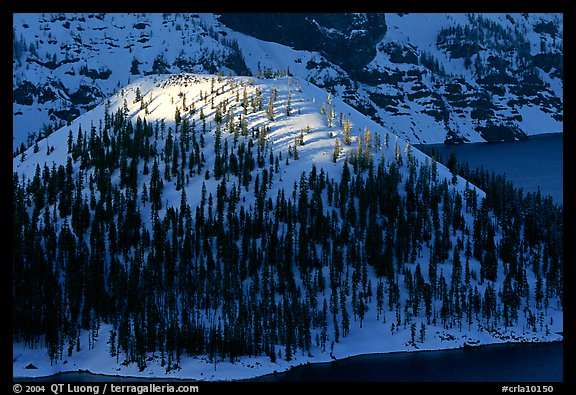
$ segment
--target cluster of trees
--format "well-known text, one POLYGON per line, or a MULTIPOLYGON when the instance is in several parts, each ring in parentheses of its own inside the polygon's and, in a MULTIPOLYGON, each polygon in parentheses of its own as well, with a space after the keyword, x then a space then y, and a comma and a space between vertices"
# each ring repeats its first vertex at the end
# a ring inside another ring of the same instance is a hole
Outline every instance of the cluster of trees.
POLYGON ((516 24, 514 30, 506 28, 501 24, 480 14, 468 14, 468 23, 464 24, 457 24, 440 29, 437 36, 437 44, 439 47, 446 46, 460 42, 460 46, 467 46, 468 51, 456 57, 472 56, 483 48, 490 48, 499 52, 517 52, 518 57, 529 58, 530 54, 530 48, 529 41, 525 38, 523 30, 522 32, 516 24))
MULTIPOLYGON (((214 362, 246 356, 267 355, 273 363, 278 357, 290 361, 296 353, 311 353, 315 346, 325 352, 362 324, 369 314, 390 327, 391 335, 410 327, 410 345, 425 339, 427 326, 492 328, 526 319, 537 331, 550 301, 562 302, 562 210, 534 195, 525 196, 498 178, 457 168, 487 190, 486 198, 480 201, 473 187, 461 193, 439 175, 436 160, 417 161, 408 146, 404 153, 397 147, 391 159, 355 151, 343 160, 341 176, 333 178, 313 164, 291 188, 273 188, 281 179, 282 152, 275 153, 266 138, 270 125, 247 128, 245 113, 248 109, 266 118, 261 91, 253 89, 246 95, 234 81, 219 81, 219 86, 203 95, 204 107, 184 113, 174 129, 161 123, 137 119, 134 125, 124 109, 106 115, 99 126, 69 134, 66 165, 38 166, 32 179, 13 173, 13 338, 31 347, 46 346, 53 362, 84 347, 79 340, 82 330, 90 331, 89 348, 99 336, 107 336, 110 354, 119 362, 136 363, 143 370, 154 355, 167 370, 177 368, 183 356, 206 355, 214 362), (169 184, 180 193, 180 200, 164 200, 169 184), (220 108, 221 118, 208 118, 204 113, 214 98, 213 112, 220 108), (202 181, 199 193, 187 187, 194 180, 202 181), (99 334, 102 323, 113 325, 110 333, 99 334), (237 91, 235 102, 220 95, 237 91), (537 277, 535 286, 527 278, 537 277)), ((361 149, 376 152, 367 132, 361 149)))
MULTIPOLYGON (((448 50, 453 58, 463 58, 465 67, 469 68, 473 67, 477 76, 481 78, 494 73, 504 73, 504 67, 511 67, 521 72, 536 70, 537 65, 532 58, 530 41, 526 38, 527 30, 513 20, 514 28, 504 27, 501 23, 480 14, 468 14, 468 24, 458 24, 442 28, 437 34, 437 47, 448 50), (482 58, 481 54, 487 47, 491 51, 485 55, 489 58, 498 58, 491 62, 482 58)), ((541 33, 542 27, 539 31, 537 26, 546 26, 545 31, 551 31, 551 39, 547 38, 541 34, 540 53, 561 52, 561 40, 556 40, 557 25, 552 20, 547 24, 543 22, 535 25, 534 29, 541 33)))
POLYGON ((436 57, 430 53, 426 51, 421 51, 419 58, 419 63, 435 74, 442 76, 447 76, 443 63, 440 63, 436 57))
MULTIPOLYGON (((541 273, 535 272, 536 284, 542 284, 541 276, 545 275, 550 295, 562 296, 563 280, 563 206, 555 204, 551 196, 543 196, 540 191, 524 193, 523 189, 517 189, 503 174, 496 174, 483 168, 470 169, 467 162, 459 163, 455 154, 451 153, 445 162, 453 174, 457 174, 486 192, 486 198, 482 202, 482 209, 484 213, 492 212, 496 220, 492 225, 480 223, 486 221, 487 215, 475 217, 474 231, 480 233, 482 228, 491 233, 499 232, 503 235, 495 250, 511 276, 523 276, 526 268, 526 259, 538 261, 542 257, 546 263, 545 271, 541 273)), ((433 157, 443 161, 436 151, 433 157)), ((521 277, 516 278, 519 282, 527 281, 521 277)), ((538 305, 543 300, 537 298, 538 305)))
POLYGON ((21 66, 22 62, 22 58, 29 49, 25 39, 21 33, 18 38, 14 27, 13 30, 13 60, 18 62, 21 66))

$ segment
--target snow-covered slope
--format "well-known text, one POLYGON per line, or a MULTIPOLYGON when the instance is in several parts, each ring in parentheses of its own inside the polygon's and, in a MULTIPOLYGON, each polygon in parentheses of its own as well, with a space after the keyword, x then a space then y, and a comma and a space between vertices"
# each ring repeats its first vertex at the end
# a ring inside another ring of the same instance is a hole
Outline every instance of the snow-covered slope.
MULTIPOLYGON (((438 61, 439 66, 448 77, 439 78, 442 86, 438 90, 433 89, 434 83, 425 84, 430 90, 443 96, 449 118, 445 123, 446 129, 454 131, 459 137, 472 141, 482 141, 489 138, 479 126, 493 125, 504 125, 528 134, 535 134, 562 131, 562 70, 562 63, 555 60, 562 51, 562 15, 520 14, 402 14, 387 14, 388 33, 383 42, 412 47, 438 61), (486 96, 491 103, 488 107, 492 110, 486 117, 476 115, 474 110, 483 108, 476 101, 478 96, 486 96), (542 65, 534 66, 538 57, 550 60, 547 67, 542 65), (536 90, 524 93, 521 87, 535 84, 536 90), (524 45, 529 46, 522 53, 518 47, 524 45), (537 27, 550 24, 550 30, 537 27), (530 79, 534 75, 538 77, 530 79)), ((425 103, 419 108, 418 99, 408 105, 415 106, 409 113, 421 113, 430 108, 425 103)), ((423 137, 428 143, 432 139, 423 137)))
MULTIPOLYGON (((143 75, 170 72, 202 72, 241 75, 276 75, 289 73, 311 82, 331 92, 387 128, 408 139, 414 144, 450 141, 477 141, 521 138, 531 134, 563 131, 562 15, 550 14, 439 14, 387 14, 379 19, 379 33, 385 25, 385 33, 372 49, 373 41, 361 42, 355 47, 359 53, 375 53, 373 59, 362 67, 344 69, 328 59, 330 54, 307 48, 294 49, 282 44, 257 39, 224 26, 215 14, 14 14, 14 105, 14 149, 18 151, 30 146, 41 134, 45 135, 92 108, 122 87, 143 75)), ((356 36, 350 32, 344 35, 336 29, 324 27, 311 17, 309 24, 318 25, 318 40, 333 36, 349 44, 356 36)), ((284 16, 284 25, 277 28, 279 41, 284 30, 295 31, 284 16)), ((341 17, 335 14, 329 18, 337 25, 341 17)))
MULTIPOLYGON (((227 119, 229 114, 237 122, 245 121, 252 140, 257 137, 256 131, 265 125, 269 128, 266 132, 266 144, 272 152, 282 154, 283 158, 290 157, 296 138, 299 160, 291 160, 288 166, 279 162, 282 171, 268 196, 276 196, 279 189, 290 190, 304 172, 309 172, 312 164, 323 169, 329 177, 338 179, 341 175, 344 158, 357 149, 357 141, 362 140, 365 131, 371 131, 373 141, 380 141, 375 161, 380 157, 390 160, 394 157, 396 146, 405 154, 408 146, 415 158, 420 162, 430 161, 429 157, 413 147, 409 143, 326 91, 308 82, 295 77, 280 77, 272 79, 249 77, 224 77, 217 75, 184 73, 171 75, 153 75, 141 78, 118 91, 99 105, 29 148, 13 159, 13 170, 26 178, 33 178, 37 168, 65 166, 68 158, 68 140, 71 134, 75 140, 79 129, 85 133, 100 131, 107 113, 125 112, 130 122, 136 124, 139 119, 164 130, 154 143, 158 152, 163 151, 169 128, 177 137, 175 119, 177 112, 190 121, 195 120, 196 130, 201 128, 200 113, 205 115, 207 130, 213 131, 216 126, 216 108, 222 103, 226 103, 231 113, 220 114, 227 119), (250 100, 255 97, 258 90, 263 98, 271 97, 276 92, 275 119, 271 122, 267 115, 267 100, 263 99, 264 108, 254 113, 243 115, 242 99, 244 88, 250 100), (339 123, 341 119, 349 119, 351 126, 351 145, 344 144, 343 125, 339 123), (334 163, 334 148, 337 141, 340 147, 339 159, 334 163), (331 109, 335 115, 329 126, 327 108, 331 109), (286 104, 290 100, 291 114, 286 116, 286 104), (383 146, 385 139, 389 140, 387 148, 383 146), (304 136, 304 144, 300 143, 300 136, 304 136), (135 100, 139 94, 141 100, 135 100)), ((205 168, 212 169, 214 162, 213 148, 215 136, 211 133, 205 135, 205 168)), ((198 177, 190 179, 191 190, 198 191, 204 181, 214 196, 218 181, 198 177)), ((165 186, 165 192, 169 202, 176 203, 180 198, 175 181, 165 186)), ((451 174, 444 166, 439 165, 440 178, 452 178, 451 174)), ((193 206, 198 204, 199 194, 188 194, 189 203, 193 206)), ((456 188, 461 194, 464 190, 466 181, 460 178, 456 188)), ((145 178, 139 178, 139 190, 144 183, 151 184, 145 178)), ((480 200, 485 192, 477 190, 480 200)), ((253 204, 253 200, 247 200, 246 206, 253 204)), ((227 135, 226 140, 233 140, 227 135)))
MULTIPOLYGON (((199 111, 205 115, 208 130, 214 129, 216 109, 219 103, 227 102, 234 119, 244 119, 250 131, 265 124, 270 127, 266 134, 266 140, 273 151, 286 155, 293 146, 295 138, 300 138, 300 132, 304 131, 305 144, 297 146, 301 160, 290 162, 290 171, 283 171, 281 187, 288 189, 298 180, 302 171, 309 171, 312 163, 325 169, 331 177, 339 177, 342 165, 333 162, 334 145, 336 140, 343 141, 342 126, 338 126, 339 118, 346 117, 351 121, 351 135, 360 139, 367 128, 380 136, 382 142, 387 132, 391 139, 399 142, 401 149, 405 149, 406 142, 394 137, 391 133, 350 106, 309 82, 288 76, 271 79, 248 77, 223 77, 214 74, 180 74, 144 77, 121 89, 107 100, 39 142, 39 151, 34 154, 34 145, 14 159, 14 171, 29 178, 33 177, 37 165, 43 166, 45 162, 50 167, 66 164, 69 133, 75 137, 78 129, 88 132, 94 127, 98 129, 107 112, 114 113, 125 110, 131 122, 136 123, 138 118, 154 125, 164 123, 164 129, 176 130, 175 117, 177 108, 184 118, 196 119, 196 129, 200 128, 199 111), (264 109, 244 117, 240 106, 244 88, 249 98, 253 98, 258 90, 264 99, 277 92, 276 116, 272 123, 266 113, 267 100, 263 101, 264 109), (322 107, 327 107, 329 100, 336 116, 329 128, 326 114, 322 114, 322 107), (289 96, 292 110, 290 116, 286 115, 286 104, 289 96), (187 104, 190 111, 192 102, 193 113, 182 110, 187 104), (142 100, 136 100, 138 90, 142 100), (48 155, 48 145, 54 149, 48 155)), ((348 146, 342 145, 341 161, 351 149, 356 148, 356 144, 348 146)), ((383 155, 392 157, 394 146, 391 141, 388 150, 382 151, 383 155)), ((422 161, 427 157, 417 149, 413 154, 422 161)), ((206 154, 207 168, 212 167, 213 156, 206 154)), ((157 142, 159 151, 163 147, 166 133, 163 138, 159 137, 157 142)), ((213 137, 206 134, 206 145, 213 145, 213 137)))
MULTIPOLYGON (((418 172, 420 181, 426 182, 431 160, 403 139, 317 86, 297 77, 257 78, 184 73, 143 77, 120 89, 103 102, 14 158, 12 168, 29 193, 27 213, 38 216, 37 226, 45 235, 52 215, 55 222, 51 225, 63 232, 71 224, 79 244, 94 245, 93 223, 108 204, 100 189, 102 173, 96 170, 100 146, 110 160, 111 205, 121 207, 132 195, 132 188, 139 193, 149 187, 150 200, 136 198, 138 216, 142 221, 140 233, 156 234, 158 223, 169 224, 175 209, 189 206, 197 222, 204 197, 221 197, 222 184, 230 195, 238 193, 236 210, 256 217, 261 193, 268 199, 265 222, 280 209, 279 196, 284 195, 296 203, 307 190, 307 175, 317 172, 325 175, 328 183, 341 181, 344 169, 360 149, 393 175, 397 168, 400 179, 397 189, 385 191, 391 196, 398 194, 402 208, 411 197, 408 185, 418 172), (94 208, 87 209, 91 220, 84 233, 74 223, 74 214, 61 216, 60 203, 40 200, 33 193, 36 174, 44 169, 68 168, 68 160, 78 199, 88 202, 94 194, 94 208), (216 176, 217 163, 223 152, 236 153, 240 161, 255 160, 264 152, 263 164, 255 164, 248 178, 229 169, 216 176), (135 173, 129 177, 123 176, 122 156, 114 161, 114 152, 126 137, 132 146, 120 148, 125 151, 142 144, 154 159, 132 155, 125 163, 126 169, 136 163, 135 173), (204 159, 180 172, 171 166, 182 163, 174 147, 184 147, 193 132, 200 145, 184 150, 187 159, 193 161, 196 148, 204 159), (162 181, 160 210, 152 208, 153 171, 146 171, 158 162, 162 181), (344 144, 346 120, 351 124, 351 144, 344 144), (144 121, 149 127, 145 145, 139 138, 144 121), (248 156, 240 157, 241 146, 253 147, 248 156), (336 140, 342 148, 335 158, 336 140), (115 126, 131 122, 134 127, 115 126)), ((262 375, 307 362, 319 362, 364 353, 400 351, 462 347, 463 343, 476 344, 510 341, 539 341, 560 339, 563 324, 560 297, 552 295, 546 308, 536 308, 528 297, 520 299, 526 308, 510 326, 496 325, 496 318, 476 318, 469 312, 469 322, 457 324, 454 317, 443 323, 439 317, 446 307, 442 297, 432 299, 433 322, 422 307, 413 313, 410 300, 412 275, 421 272, 423 282, 436 283, 428 269, 433 249, 429 241, 421 244, 413 261, 400 262, 382 289, 393 298, 394 285, 398 287, 398 301, 381 310, 377 305, 376 287, 382 280, 373 266, 354 267, 354 251, 347 249, 341 284, 343 307, 356 313, 356 302, 344 296, 361 277, 373 296, 360 297, 366 304, 363 318, 349 317, 349 333, 338 333, 342 312, 328 319, 323 333, 321 323, 311 325, 312 344, 307 352, 297 349, 289 359, 281 341, 273 346, 285 357, 239 355, 229 359, 207 354, 178 356, 178 362, 167 366, 159 352, 147 352, 144 360, 137 363, 124 351, 114 356, 113 339, 120 330, 111 322, 96 322, 93 331, 79 331, 77 344, 71 345, 69 355, 57 353, 50 358, 49 340, 42 338, 33 349, 20 342, 14 342, 14 376, 34 376, 84 369, 97 373, 154 377, 184 377, 213 380, 227 380, 262 375), (540 328, 534 321, 532 309, 542 314, 540 328), (30 363, 39 369, 25 369, 30 363)), ((294 280, 299 290, 290 296, 312 310, 311 316, 321 316, 322 304, 331 296, 328 282, 318 286, 316 303, 310 302, 310 283, 305 271, 335 281, 328 265, 306 269, 294 265, 294 280)), ((438 163, 435 185, 445 203, 456 196, 476 196, 479 203, 486 195, 438 163)), ((489 288, 506 291, 507 265, 499 263, 496 281, 481 280, 482 262, 470 256, 468 269, 473 273, 465 300, 475 289, 481 300, 489 288)), ((235 320, 244 322, 247 313, 231 313, 220 306, 200 308, 192 313, 206 328, 220 331, 220 319, 228 324, 228 314, 236 315, 235 320)), ((262 267, 241 281, 243 297, 265 303, 267 299, 254 290, 268 265, 278 277, 274 263, 263 258, 262 267)), ((474 222, 473 213, 462 207, 462 226, 446 235, 454 247, 469 238, 474 222)), ((338 213, 343 209, 322 189, 322 214, 331 215, 337 228, 346 222, 338 213)), ((462 285, 452 277, 453 263, 448 259, 437 265, 438 277, 452 279, 452 288, 462 285)), ((116 255, 130 273, 137 247, 133 246, 116 255)), ((112 270, 112 240, 106 239, 104 270, 112 270)), ((67 284, 67 264, 58 263, 57 281, 67 284)), ((378 224, 401 222, 405 214, 401 211, 398 217, 378 217, 378 224)), ((184 240, 167 226, 167 238, 179 246, 184 240)), ((141 257, 146 266, 152 265, 155 253, 146 250, 141 257)), ((176 322, 184 328, 184 307, 176 307, 176 322)), ((539 268, 524 275, 532 290, 539 268)), ((268 243, 263 237, 253 237, 252 244, 256 249, 268 243)), ((273 298, 287 310, 289 301, 279 293, 273 298)), ((159 299, 160 311, 170 311, 168 299, 159 299)), ((284 237, 286 221, 281 218, 279 236, 284 237)), ((360 178, 368 177, 369 168, 355 172, 360 178)), ((345 246, 354 240, 331 241, 345 246)), ((464 251, 454 248, 455 253, 464 260, 464 251)), ((210 205, 204 214, 216 217, 210 205)), ((356 242, 370 236, 361 232, 356 242)), ((452 203, 446 203, 441 212, 447 212, 452 203)), ((124 214, 118 209, 118 227, 124 214)), ((231 220, 225 219, 225 227, 233 227, 231 220)), ((503 235, 498 231, 494 240, 500 241, 503 235)), ((146 294, 137 296, 143 304, 146 294)), ((225 264, 217 256, 216 265, 225 264)), ((188 275, 192 280, 195 275, 193 270, 188 275)), ((247 315, 255 320, 256 312, 247 315)), ((113 278, 107 277, 108 288, 113 278)), ((352 198, 352 205, 361 204, 352 198)), ((183 257, 179 267, 186 263, 183 257)))

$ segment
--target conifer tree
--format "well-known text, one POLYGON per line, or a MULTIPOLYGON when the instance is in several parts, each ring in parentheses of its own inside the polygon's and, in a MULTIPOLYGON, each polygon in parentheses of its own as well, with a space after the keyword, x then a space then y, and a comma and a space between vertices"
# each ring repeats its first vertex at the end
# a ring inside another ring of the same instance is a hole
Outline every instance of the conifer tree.
POLYGON ((350 145, 351 143, 351 123, 349 119, 345 119, 344 123, 343 136, 343 141, 345 145, 350 145))
POLYGON ((289 116, 291 115, 292 108, 291 104, 292 96, 291 92, 289 91, 287 100, 286 105, 286 115, 289 116))
POLYGON ((270 121, 274 121, 275 117, 274 112, 274 103, 272 95, 269 99, 267 109, 267 113, 266 111, 267 116, 270 121))
POLYGON ((340 147, 339 139, 335 139, 333 155, 333 162, 336 163, 338 158, 340 155, 341 148, 340 147))

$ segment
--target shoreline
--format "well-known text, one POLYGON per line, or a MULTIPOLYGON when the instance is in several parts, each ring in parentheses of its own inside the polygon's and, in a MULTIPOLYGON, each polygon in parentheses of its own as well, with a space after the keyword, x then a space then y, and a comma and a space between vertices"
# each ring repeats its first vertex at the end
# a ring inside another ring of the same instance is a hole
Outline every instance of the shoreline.
POLYGON ((469 348, 464 347, 466 346, 441 349, 427 349, 417 350, 397 351, 383 352, 365 353, 339 358, 335 360, 325 362, 309 363, 310 364, 297 365, 286 371, 272 373, 252 378, 234 381, 249 381, 268 376, 272 376, 285 373, 291 370, 311 365, 333 364, 356 358, 361 358, 367 356, 389 355, 411 353, 425 353, 444 352, 462 350, 471 350, 490 347, 492 346, 511 345, 516 345, 552 343, 563 343, 563 338, 560 340, 554 340, 534 342, 526 341, 518 341, 494 343, 489 343, 474 345, 469 348))
POLYGON ((546 343, 563 343, 563 332, 556 332, 553 334, 562 337, 559 339, 553 339, 537 341, 530 341, 522 340, 475 344, 468 347, 464 346, 465 343, 455 347, 437 348, 429 348, 413 350, 396 350, 386 351, 364 352, 324 361, 307 361, 295 365, 291 365, 280 371, 275 370, 271 372, 256 375, 249 377, 234 379, 223 379, 209 380, 187 377, 171 377, 122 375, 116 375, 94 372, 89 369, 82 369, 63 371, 57 373, 44 376, 13 376, 13 381, 50 381, 52 378, 55 382, 59 376, 74 374, 83 374, 88 375, 94 378, 101 378, 101 382, 120 380, 129 380, 148 382, 251 382, 266 377, 279 375, 301 368, 311 365, 325 365, 332 364, 356 358, 361 358, 367 356, 386 355, 410 353, 438 352, 462 350, 471 351, 475 349, 484 348, 492 346, 503 345, 537 344, 546 343))

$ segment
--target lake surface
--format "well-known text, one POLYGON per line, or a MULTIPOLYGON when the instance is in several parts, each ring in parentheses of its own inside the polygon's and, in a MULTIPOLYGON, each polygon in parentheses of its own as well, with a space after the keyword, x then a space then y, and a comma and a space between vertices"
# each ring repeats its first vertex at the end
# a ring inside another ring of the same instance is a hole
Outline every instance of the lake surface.
POLYGON ((524 192, 536 192, 538 187, 543 195, 550 195, 556 204, 563 204, 563 132, 530 136, 530 140, 496 143, 477 143, 450 145, 442 144, 413 145, 413 146, 429 155, 433 149, 437 149, 442 157, 447 160, 451 152, 455 152, 457 160, 462 163, 467 161, 470 169, 483 167, 487 170, 492 170, 497 174, 505 174, 507 180, 511 180, 516 188, 523 188, 524 192))
POLYGON ((257 378, 253 381, 296 381, 300 382, 321 381, 399 382, 498 382, 507 381, 530 382, 563 382, 563 342, 551 343, 503 344, 477 347, 471 350, 458 349, 452 350, 365 355, 346 359, 327 364, 318 364, 295 368, 289 372, 257 378))
MULTIPOLYGON (((332 382, 336 381, 361 382, 563 382, 563 342, 544 343, 501 344, 482 346, 469 350, 462 349, 363 355, 329 363, 313 364, 297 367, 287 372, 269 375, 249 380, 255 382, 332 382)), ((88 382, 111 381, 118 382, 151 381, 147 379, 139 379, 97 375, 75 372, 37 379, 16 379, 16 381, 88 382)))

